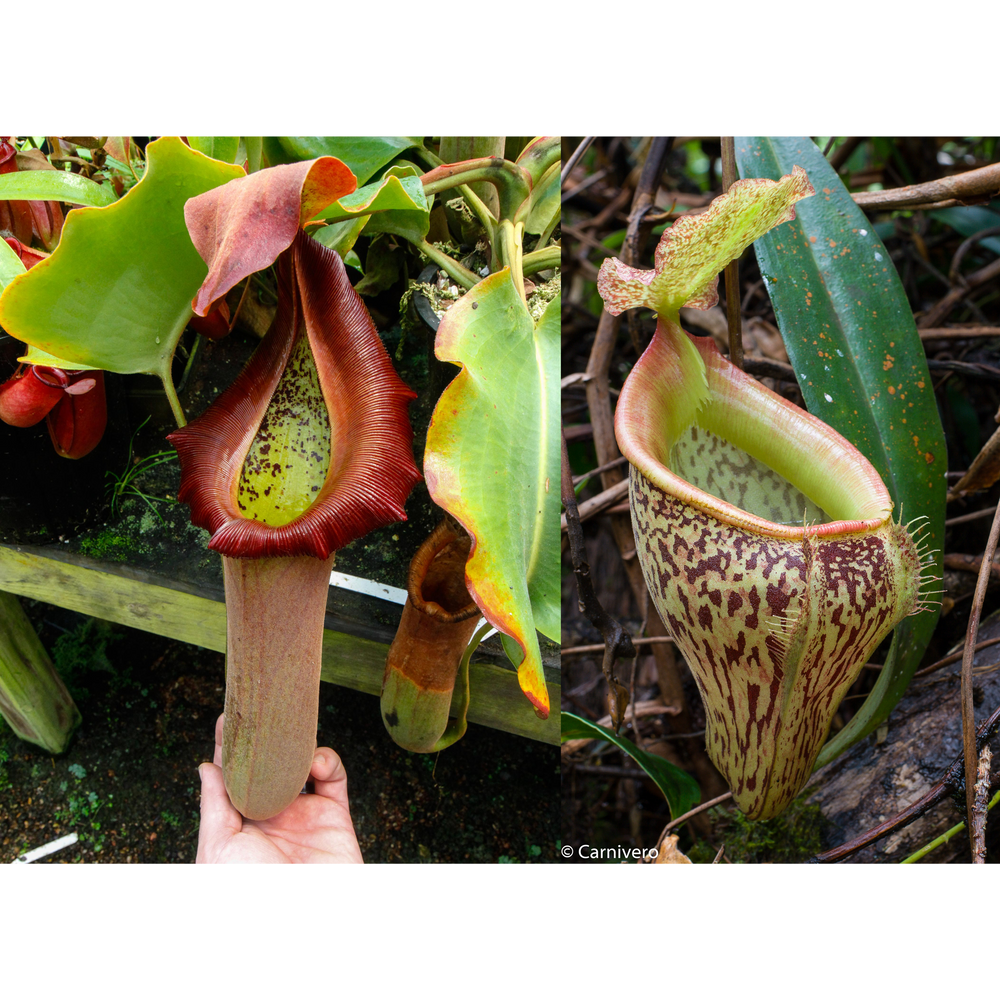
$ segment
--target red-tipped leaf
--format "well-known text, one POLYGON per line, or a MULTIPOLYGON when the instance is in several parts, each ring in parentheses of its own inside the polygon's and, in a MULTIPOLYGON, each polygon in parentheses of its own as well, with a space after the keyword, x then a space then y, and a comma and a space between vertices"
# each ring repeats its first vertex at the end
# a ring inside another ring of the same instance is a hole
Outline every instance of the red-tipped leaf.
POLYGON ((205 316, 214 302, 245 277, 270 265, 293 243, 302 223, 357 187, 356 178, 347 166, 336 158, 324 156, 314 160, 278 166, 237 179, 189 200, 185 207, 185 219, 192 241, 209 268, 209 272, 191 306, 198 315, 205 316))

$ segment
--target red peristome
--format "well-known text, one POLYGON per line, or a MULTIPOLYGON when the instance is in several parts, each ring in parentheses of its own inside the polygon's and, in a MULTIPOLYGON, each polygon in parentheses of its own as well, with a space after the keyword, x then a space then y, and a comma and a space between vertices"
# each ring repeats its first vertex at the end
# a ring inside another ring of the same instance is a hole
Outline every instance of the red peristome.
POLYGON ((103 371, 97 370, 70 372, 70 385, 62 391, 62 397, 46 418, 51 440, 58 454, 65 458, 78 459, 88 454, 99 444, 107 424, 107 411, 103 371), (82 392, 74 391, 80 384, 91 380, 94 386, 82 392))
POLYGON ((178 452, 183 477, 177 498, 191 505, 191 522, 212 532, 209 547, 228 556, 249 558, 307 555, 322 558, 372 530, 405 518, 404 504, 409 491, 420 478, 412 457, 412 432, 406 411, 415 394, 399 379, 360 297, 353 291, 339 256, 300 232, 290 250, 279 258, 279 306, 273 325, 243 372, 203 415, 168 437, 178 452), (305 327, 333 428, 329 472, 315 502, 300 516, 284 526, 272 526, 245 517, 235 502, 242 466, 291 352, 297 332, 305 327))
POLYGON ((60 369, 42 368, 28 365, 19 369, 17 373, 0 386, 0 420, 12 426, 24 428, 33 426, 45 418, 63 397, 65 388, 69 383, 69 376, 60 369))

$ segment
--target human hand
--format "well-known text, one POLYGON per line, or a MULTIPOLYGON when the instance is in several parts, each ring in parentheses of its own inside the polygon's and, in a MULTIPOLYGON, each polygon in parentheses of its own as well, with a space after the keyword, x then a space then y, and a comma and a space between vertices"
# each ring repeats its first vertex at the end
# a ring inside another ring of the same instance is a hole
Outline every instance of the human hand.
POLYGON ((316 792, 301 795, 284 811, 271 819, 259 821, 245 819, 231 804, 225 789, 221 764, 223 715, 216 724, 214 762, 201 764, 198 769, 201 780, 201 821, 196 863, 363 863, 349 810, 346 772, 338 755, 328 747, 316 749, 310 777, 316 792))

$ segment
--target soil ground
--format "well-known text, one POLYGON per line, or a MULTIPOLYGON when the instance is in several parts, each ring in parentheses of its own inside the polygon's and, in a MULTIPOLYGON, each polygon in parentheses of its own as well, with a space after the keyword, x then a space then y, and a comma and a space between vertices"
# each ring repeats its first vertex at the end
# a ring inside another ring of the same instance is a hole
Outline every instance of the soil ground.
MULTIPOLYGON (((198 764, 212 758, 214 726, 224 700, 224 655, 94 619, 38 602, 22 602, 84 716, 66 753, 56 757, 18 738, 0 721, 0 864, 73 831, 80 841, 38 863, 191 863, 195 859, 199 820, 198 764)), ((559 764, 557 748, 471 724, 464 739, 440 755, 416 755, 397 748, 384 730, 375 697, 327 684, 321 686, 318 741, 340 752, 348 772, 352 814, 364 858, 369 862, 554 862, 559 845, 559 764)))

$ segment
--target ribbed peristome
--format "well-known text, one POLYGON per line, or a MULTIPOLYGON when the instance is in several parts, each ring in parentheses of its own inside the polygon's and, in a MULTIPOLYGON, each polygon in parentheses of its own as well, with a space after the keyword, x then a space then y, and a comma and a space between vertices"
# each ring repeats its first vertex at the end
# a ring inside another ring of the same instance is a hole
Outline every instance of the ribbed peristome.
POLYGON ((412 432, 406 411, 415 394, 399 379, 361 299, 352 289, 339 256, 301 232, 278 260, 279 306, 272 327, 242 373, 203 415, 168 437, 179 454, 183 479, 178 497, 190 505, 192 522, 212 532, 209 547, 231 557, 310 555, 320 559, 374 529, 405 518, 404 500, 420 476, 412 457, 412 432), (298 337, 308 338, 331 428, 328 471, 315 499, 301 515, 282 525, 267 524, 242 512, 236 497, 244 463, 298 337))

